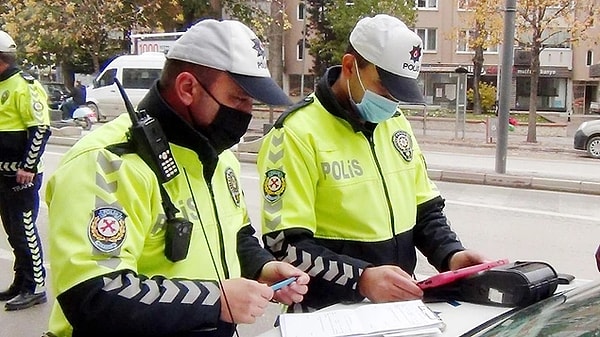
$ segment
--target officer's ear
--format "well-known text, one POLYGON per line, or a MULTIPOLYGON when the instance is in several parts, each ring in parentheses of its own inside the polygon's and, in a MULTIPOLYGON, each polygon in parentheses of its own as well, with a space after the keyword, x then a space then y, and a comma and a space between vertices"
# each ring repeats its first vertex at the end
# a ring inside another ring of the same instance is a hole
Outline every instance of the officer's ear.
POLYGON ((346 53, 342 58, 342 64, 341 62, 342 70, 342 74, 340 74, 346 78, 350 78, 351 77, 353 73, 357 71, 355 66, 356 62, 356 57, 350 53, 346 53))
POLYGON ((199 86, 195 77, 191 73, 187 72, 180 72, 177 76, 174 82, 174 88, 175 94, 181 103, 187 106, 191 105, 194 100, 194 96, 198 94, 199 86))

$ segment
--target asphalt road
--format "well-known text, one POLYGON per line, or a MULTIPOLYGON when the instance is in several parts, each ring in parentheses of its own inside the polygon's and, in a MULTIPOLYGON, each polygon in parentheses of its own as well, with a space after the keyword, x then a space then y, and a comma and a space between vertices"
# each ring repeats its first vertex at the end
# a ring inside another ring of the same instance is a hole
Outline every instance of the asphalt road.
MULTIPOLYGON (((598 274, 593 257, 600 235, 600 218, 597 214, 597 207, 600 203, 600 196, 485 186, 480 185, 437 182, 447 201, 446 211, 455 229, 468 247, 484 252, 491 258, 527 259, 548 261, 560 271, 574 274, 579 278, 595 279, 598 274)), ((580 122, 599 116, 574 116, 569 123, 564 116, 558 121, 567 123, 567 137, 538 137, 537 144, 526 144, 522 136, 510 133, 507 163, 509 174, 532 176, 549 176, 559 179, 582 178, 598 182, 600 162, 572 149, 572 136, 580 122)), ((415 134, 428 159, 429 167, 439 171, 450 170, 473 174, 494 171, 496 144, 487 144, 482 134, 467 133, 465 139, 456 139, 454 131, 421 130, 418 125, 413 125, 415 134)), ((54 297, 49 289, 49 302, 23 311, 7 312, 0 309, 0 337, 19 337, 40 336, 46 327, 54 297)), ((0 289, 9 285, 12 279, 12 255, 3 231, 0 232, 0 289)), ((245 175, 242 182, 248 197, 251 215, 257 225, 258 196, 254 194, 257 189, 257 179, 251 164, 245 164, 245 175)), ((243 325, 239 327, 239 336, 244 337, 256 336, 270 328, 280 308, 276 305, 271 305, 266 315, 254 325, 243 325)), ((51 173, 64 148, 50 145, 46 156, 47 174, 51 173)), ((42 203, 38 224, 44 246, 47 238, 47 210, 42 203)), ((269 121, 257 115, 252 122, 250 131, 255 135, 262 133, 263 125, 269 121)), ((431 275, 434 271, 421 256, 416 271, 420 275, 431 275)), ((53 270, 47 269, 50 276, 53 270)))
MULTIPOLYGON (((473 185, 438 182, 440 189, 447 200, 447 213, 464 243, 469 247, 486 253, 491 258, 547 260, 560 271, 574 274, 580 278, 596 278, 597 273, 592 253, 597 246, 600 235, 600 221, 596 209, 600 201, 600 196, 473 185)), ((0 311, 0 337, 39 336, 46 327, 54 295, 49 292, 49 303, 22 311, 14 312, 0 311)), ((245 163, 241 182, 245 189, 252 219, 258 225, 258 180, 254 165, 245 163)), ((239 326, 240 337, 256 336, 270 328, 280 307, 272 305, 265 317, 253 325, 239 326)), ((0 235, 0 269, 5 271, 0 274, 0 288, 6 287, 11 281, 12 256, 2 231, 0 235)), ((47 174, 51 174, 65 148, 51 145, 47 151, 46 160, 47 174)), ((41 205, 38 226, 45 245, 47 237, 47 208, 41 205)), ((456 158, 465 157, 464 162, 471 163, 477 160, 462 152, 445 152, 440 160, 460 162, 456 158)), ((434 272, 423 258, 419 258, 417 274, 428 275, 434 272)), ((549 164, 538 158, 528 158, 532 162, 542 162, 545 167, 549 164)), ((489 155, 476 155, 489 162, 489 155)), ((560 160, 556 160, 550 167, 556 167, 560 160)), ((563 165, 569 165, 570 158, 563 165)), ((590 165, 600 164, 590 161, 590 165)))

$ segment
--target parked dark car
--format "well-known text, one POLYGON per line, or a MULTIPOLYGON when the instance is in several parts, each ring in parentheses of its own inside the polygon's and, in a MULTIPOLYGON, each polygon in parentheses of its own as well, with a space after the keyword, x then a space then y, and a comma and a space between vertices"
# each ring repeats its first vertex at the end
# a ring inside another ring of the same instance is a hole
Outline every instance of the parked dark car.
POLYGON ((595 158, 600 158, 600 120, 593 120, 591 121, 587 121, 582 123, 577 130, 574 136, 574 148, 579 150, 583 150, 587 151, 589 155, 595 158))
POLYGON ((48 95, 48 104, 49 108, 54 110, 58 110, 60 105, 68 98, 70 94, 68 89, 63 83, 53 82, 43 82, 42 85, 46 91, 48 95))

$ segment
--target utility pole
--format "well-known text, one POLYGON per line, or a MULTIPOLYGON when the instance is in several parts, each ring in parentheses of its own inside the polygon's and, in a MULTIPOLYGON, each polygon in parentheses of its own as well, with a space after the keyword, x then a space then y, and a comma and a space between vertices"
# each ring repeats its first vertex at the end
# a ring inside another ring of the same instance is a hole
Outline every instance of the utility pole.
POLYGON ((515 30, 516 0, 506 0, 504 23, 504 37, 503 41, 500 84, 497 136, 495 172, 504 174, 506 171, 506 161, 508 133, 508 124, 510 108, 510 100, 512 81, 513 57, 513 52, 515 30))

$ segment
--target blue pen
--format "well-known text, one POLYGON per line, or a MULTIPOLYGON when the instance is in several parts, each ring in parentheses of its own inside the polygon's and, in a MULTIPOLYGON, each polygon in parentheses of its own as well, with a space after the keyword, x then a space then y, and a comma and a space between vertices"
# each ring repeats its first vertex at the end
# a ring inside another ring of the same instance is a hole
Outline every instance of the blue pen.
POLYGON ((272 285, 271 286, 272 290, 275 291, 279 290, 284 287, 290 284, 295 281, 296 281, 297 277, 291 277, 284 280, 278 282, 272 285))

